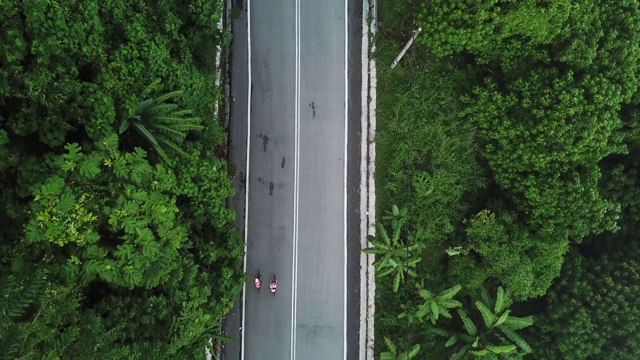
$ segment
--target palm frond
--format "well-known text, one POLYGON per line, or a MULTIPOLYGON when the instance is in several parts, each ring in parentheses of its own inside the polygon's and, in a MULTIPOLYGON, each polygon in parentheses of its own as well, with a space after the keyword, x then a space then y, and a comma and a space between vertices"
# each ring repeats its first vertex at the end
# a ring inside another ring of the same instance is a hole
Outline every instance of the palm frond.
POLYGON ((183 150, 176 144, 175 143, 162 138, 160 138, 159 141, 161 143, 167 146, 168 146, 178 153, 186 157, 187 156, 188 156, 186 152, 183 150))
POLYGON ((175 97, 182 94, 184 92, 181 90, 178 90, 171 92, 160 96, 154 99, 155 102, 160 103, 165 101, 173 97, 175 97))
MULTIPOLYGON (((160 103, 156 105, 152 106, 146 108, 144 114, 149 115, 160 113, 165 113, 173 109, 177 109, 179 105, 171 103, 165 104, 160 103)), ((175 115, 176 112, 171 112, 175 115)))
POLYGON ((157 140, 145 126, 139 122, 135 121, 131 123, 131 124, 138 133, 146 140, 154 146, 158 146, 158 142, 157 140))
POLYGON ((153 147, 163 160, 164 161, 168 164, 172 164, 172 162, 167 155, 163 149, 159 144, 154 144, 153 147))
POLYGON ((143 98, 149 95, 150 92, 159 84, 161 80, 158 78, 155 80, 143 90, 140 97, 143 98))
POLYGON ((122 121, 120 126, 119 129, 119 134, 123 134, 129 127, 131 123, 130 122, 128 119, 126 119, 122 121))
POLYGON ((160 114, 158 115, 153 115, 152 117, 154 122, 157 122, 163 124, 183 124, 196 125, 200 126, 200 130, 201 129, 205 128, 199 124, 201 120, 200 118, 188 118, 172 116, 175 114, 160 114))
POLYGON ((182 110, 174 112, 173 113, 174 116, 180 116, 189 115, 193 113, 193 109, 185 109, 187 110, 182 110))

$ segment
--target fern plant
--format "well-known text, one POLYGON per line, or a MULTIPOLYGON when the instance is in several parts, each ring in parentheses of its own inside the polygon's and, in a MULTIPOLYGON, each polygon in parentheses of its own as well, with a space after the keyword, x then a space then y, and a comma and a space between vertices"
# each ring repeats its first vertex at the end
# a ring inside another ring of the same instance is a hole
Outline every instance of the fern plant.
POLYGON ((490 297, 486 289, 482 289, 482 301, 475 301, 475 306, 482 319, 482 323, 475 321, 469 315, 467 311, 462 308, 456 309, 462 323, 463 331, 454 331, 437 328, 432 329, 433 332, 448 339, 444 347, 452 347, 458 345, 451 357, 452 360, 459 359, 466 359, 470 357, 490 359, 520 359, 524 355, 533 351, 527 343, 516 331, 527 327, 533 324, 533 316, 520 317, 511 316, 509 307, 512 303, 508 292, 499 286, 495 300, 490 297))
POLYGON ((189 131, 198 131, 204 128, 201 124, 201 119, 197 117, 192 117, 193 110, 180 110, 177 104, 168 102, 169 99, 177 97, 183 93, 181 90, 170 92, 155 98, 149 96, 159 83, 161 79, 157 79, 144 89, 140 96, 141 100, 137 103, 135 114, 133 118, 123 120, 119 129, 119 134, 123 134, 127 130, 132 127, 144 140, 150 144, 164 161, 169 164, 171 163, 164 146, 186 157, 186 153, 179 146, 185 139, 189 131))

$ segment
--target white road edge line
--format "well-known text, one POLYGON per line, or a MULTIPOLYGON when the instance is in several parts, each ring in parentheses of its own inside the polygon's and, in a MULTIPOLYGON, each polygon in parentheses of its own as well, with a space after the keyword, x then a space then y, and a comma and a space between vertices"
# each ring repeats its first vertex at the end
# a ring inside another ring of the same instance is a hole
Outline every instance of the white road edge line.
MULTIPOLYGON (((372 236, 376 236, 376 208, 375 171, 376 149, 375 143, 376 123, 377 99, 377 72, 375 57, 369 60, 369 67, 370 71, 369 82, 369 96, 371 100, 369 104, 369 121, 368 144, 369 159, 368 178, 368 209, 369 213, 368 230, 368 234, 372 236)), ((368 301, 369 305, 367 339, 369 344, 368 349, 368 358, 373 360, 374 352, 374 325, 375 303, 375 290, 376 286, 375 277, 375 270, 371 261, 368 265, 368 301)), ((378 28, 377 17, 377 11, 378 7, 377 0, 372 0, 374 5, 371 27, 371 36, 374 38, 378 28)), ((371 53, 376 53, 376 43, 371 44, 371 53)), ((373 254, 370 258, 374 258, 373 254)))
MULTIPOLYGON (((368 21, 369 11, 369 0, 363 0, 362 27, 361 64, 362 69, 361 110, 360 169, 360 248, 367 248, 367 243, 366 239, 367 233, 367 182, 366 178, 367 166, 367 135, 366 137, 368 118, 368 65, 369 33, 368 21)), ((359 342, 359 360, 367 360, 367 291, 367 272, 368 254, 360 253, 360 319, 359 342)))
MULTIPOLYGON (((376 236, 375 222, 375 158, 376 104, 376 63, 374 58, 369 59, 369 53, 375 53, 375 43, 370 42, 377 30, 377 0, 364 0, 363 5, 362 28, 362 56, 361 133, 361 194, 360 201, 361 223, 360 227, 361 233, 361 248, 369 247, 368 235, 376 236)), ((371 264, 375 257, 369 254, 361 254, 360 330, 359 349, 359 360, 374 360, 374 324, 375 302, 375 270, 371 264)))
POLYGON ((344 214, 343 222, 344 236, 344 245, 343 292, 343 317, 344 321, 343 336, 343 359, 347 360, 347 274, 347 264, 348 260, 347 253, 347 243, 348 239, 347 234, 347 208, 348 204, 347 200, 348 194, 347 187, 348 139, 348 107, 349 103, 348 82, 348 11, 348 0, 344 0, 344 26, 345 34, 344 57, 344 90, 345 94, 344 99, 344 170, 344 191, 343 195, 344 201, 344 206, 343 210, 344 214))
MULTIPOLYGON (((248 94, 247 109, 247 141, 246 158, 245 181, 245 201, 244 214, 245 218, 244 227, 244 247, 245 253, 243 265, 243 271, 246 275, 247 269, 247 243, 248 237, 249 197, 249 184, 250 180, 249 173, 250 147, 251 111, 251 98, 252 100, 251 85, 252 81, 251 76, 252 63, 251 62, 251 35, 250 16, 251 12, 250 8, 251 0, 247 0, 247 36, 248 42, 247 48, 248 54, 247 58, 248 66, 248 86, 247 90, 248 94)), ((243 286, 243 302, 241 314, 242 316, 241 341, 241 352, 240 359, 244 360, 245 346, 245 331, 246 297, 246 280, 243 286)))
POLYGON ((298 219, 299 185, 299 165, 300 111, 300 0, 296 0, 295 5, 295 89, 294 112, 294 179, 293 236, 292 283, 292 305, 291 346, 290 351, 291 359, 295 360, 296 350, 296 341, 297 331, 296 327, 297 317, 297 274, 298 242, 298 219))

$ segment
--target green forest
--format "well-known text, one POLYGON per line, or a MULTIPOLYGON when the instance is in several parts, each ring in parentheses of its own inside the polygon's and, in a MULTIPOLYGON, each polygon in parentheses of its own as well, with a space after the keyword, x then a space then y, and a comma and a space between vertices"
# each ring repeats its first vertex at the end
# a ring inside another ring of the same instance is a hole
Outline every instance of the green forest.
POLYGON ((376 149, 377 233, 366 252, 376 254, 375 352, 379 359, 640 359, 640 308, 637 300, 640 295, 640 98, 640 2, 636 0, 604 1, 582 0, 459 0, 403 1, 379 0, 375 58, 378 68, 376 149), (396 68, 389 66, 417 28, 422 32, 396 68))
POLYGON ((229 310, 242 285, 243 242, 230 223, 235 213, 225 205, 232 193, 231 172, 226 162, 226 134, 216 114, 216 105, 224 96, 216 85, 216 46, 228 44, 230 35, 216 28, 223 11, 223 1, 195 1, 157 0, 98 1, 0 0, 0 45, 0 247, 0 359, 203 359, 211 338, 225 340, 220 334, 220 320, 229 310))

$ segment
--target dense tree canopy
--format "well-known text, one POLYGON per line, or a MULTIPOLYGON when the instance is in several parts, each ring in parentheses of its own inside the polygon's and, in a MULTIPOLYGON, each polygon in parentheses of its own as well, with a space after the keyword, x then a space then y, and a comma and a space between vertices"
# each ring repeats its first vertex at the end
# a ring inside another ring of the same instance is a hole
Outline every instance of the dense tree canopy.
POLYGON ((222 1, 158 1, 152 6, 143 1, 58 1, 0 1, 1 42, 0 69, 0 228, 0 359, 28 358, 41 359, 125 359, 144 358, 190 359, 203 358, 211 336, 217 336, 220 319, 229 310, 241 284, 242 243, 230 225, 234 213, 225 207, 225 200, 233 194, 225 160, 215 157, 216 149, 224 145, 225 135, 213 113, 221 93, 215 86, 215 46, 222 43, 224 36, 216 27, 222 12, 222 1), (140 116, 140 104, 157 100, 164 108, 140 116), (121 132, 121 124, 130 120, 149 133, 121 132), (171 139, 162 149, 144 140, 147 134, 154 139, 171 139), (162 94, 170 94, 171 103, 163 103, 162 94), (140 97, 150 83, 158 86, 140 97))
MULTIPOLYGON (((533 358, 550 359, 638 358, 633 279, 637 279, 637 239, 640 234, 640 161, 639 91, 640 67, 640 1, 632 0, 598 2, 591 0, 520 0, 397 2, 382 0, 378 11, 381 29, 376 43, 379 65, 377 154, 378 210, 394 204, 408 209, 407 233, 416 235, 425 245, 415 276, 397 290, 405 296, 390 294, 388 281, 381 279, 376 307, 379 338, 407 332, 412 336, 393 338, 400 354, 420 344, 419 358, 445 358, 430 325, 395 319, 399 306, 405 314, 419 311, 421 303, 414 288, 436 293, 459 284, 462 303, 468 302, 483 286, 493 291, 503 285, 511 291, 514 311, 528 309, 537 314, 535 324, 520 335, 531 344, 533 358), (394 70, 387 67, 416 28, 423 28, 416 42, 394 70)), ((382 353, 388 346, 377 339, 376 350, 382 353)), ((484 356, 499 358, 489 350, 484 356)))
POLYGON ((547 293, 547 308, 539 315, 538 334, 532 337, 538 341, 536 359, 587 359, 592 358, 635 359, 640 351, 639 321, 640 311, 637 306, 637 299, 640 294, 640 251, 636 245, 632 249, 618 250, 611 254, 593 257, 584 257, 576 251, 572 251, 563 265, 562 276, 547 293))

